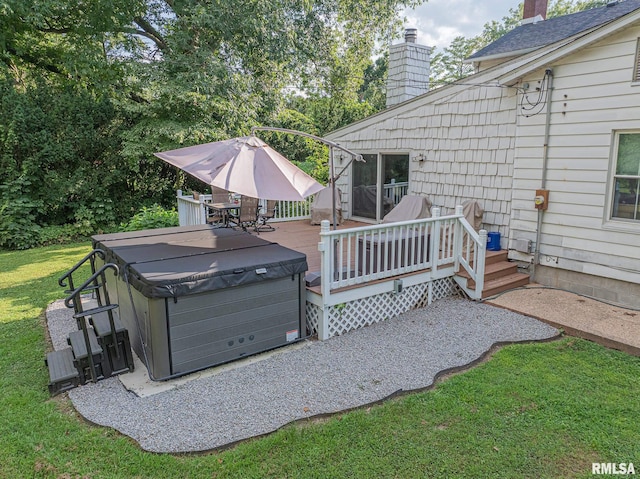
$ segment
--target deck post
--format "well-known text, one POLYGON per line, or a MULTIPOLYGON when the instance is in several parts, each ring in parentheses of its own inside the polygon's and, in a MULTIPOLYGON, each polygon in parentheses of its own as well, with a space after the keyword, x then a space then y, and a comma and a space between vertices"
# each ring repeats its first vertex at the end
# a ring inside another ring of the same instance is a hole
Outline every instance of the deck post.
POLYGON ((199 197, 199 204, 200 224, 207 224, 207 210, 205 206, 204 207, 204 202, 205 200, 204 195, 201 194, 199 197))
POLYGON ((481 229, 479 232, 479 245, 477 245, 477 265, 474 265, 476 276, 476 299, 481 299, 484 287, 485 265, 486 258, 487 238, 488 234, 487 230, 481 229))
POLYGON ((458 271, 460 267, 460 257, 463 251, 464 246, 463 241, 464 236, 463 233, 463 229, 459 218, 464 216, 463 213, 463 206, 457 205, 455 209, 455 214, 459 217, 456 221, 454 228, 454 246, 453 250, 454 258, 455 271, 458 271))
MULTIPOLYGON (((430 256, 432 273, 435 277, 438 268, 438 264, 440 256, 441 228, 440 221, 436 221, 433 223, 433 227, 430 256)), ((434 207, 432 210, 432 218, 438 218, 441 216, 440 212, 440 208, 434 207)))
POLYGON ((333 275, 332 268, 333 255, 332 240, 330 233, 330 222, 327 220, 321 220, 320 241, 318 244, 318 250, 321 256, 320 260, 321 276, 321 292, 323 300, 323 305, 320 309, 318 320, 318 340, 325 340, 329 338, 329 326, 328 309, 326 305, 330 295, 331 289, 331 283, 333 275))

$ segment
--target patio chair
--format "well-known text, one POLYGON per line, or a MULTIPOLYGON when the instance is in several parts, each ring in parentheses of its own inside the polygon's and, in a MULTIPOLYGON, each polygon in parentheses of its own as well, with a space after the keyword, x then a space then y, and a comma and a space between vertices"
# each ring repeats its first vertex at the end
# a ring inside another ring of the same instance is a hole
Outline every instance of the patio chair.
POLYGON ((267 200, 266 208, 264 212, 258 214, 258 223, 255 228, 256 232, 267 231, 273 231, 276 229, 271 225, 266 223, 270 220, 273 219, 276 213, 278 204, 276 200, 267 200))
POLYGON ((211 186, 212 196, 211 203, 229 203, 229 191, 215 186, 211 186))
MULTIPOLYGON (((226 222, 226 219, 224 211, 219 209, 207 208, 207 223, 220 225, 226 222)), ((229 191, 213 186, 211 188, 212 194, 210 203, 229 203, 229 191)))
POLYGON ((231 217, 238 227, 242 228, 243 231, 247 231, 247 227, 256 227, 258 219, 258 198, 251 197, 242 195, 241 197, 239 211, 237 215, 231 217))

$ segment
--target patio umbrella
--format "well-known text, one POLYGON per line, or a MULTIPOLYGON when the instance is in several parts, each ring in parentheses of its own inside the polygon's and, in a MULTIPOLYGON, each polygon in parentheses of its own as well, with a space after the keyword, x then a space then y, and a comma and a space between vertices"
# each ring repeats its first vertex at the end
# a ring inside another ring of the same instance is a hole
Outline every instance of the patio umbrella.
POLYGON ((263 141, 255 136, 248 136, 188 147, 154 154, 158 157, 206 183, 236 193, 257 198, 277 200, 301 200, 323 189, 324 187, 263 141))

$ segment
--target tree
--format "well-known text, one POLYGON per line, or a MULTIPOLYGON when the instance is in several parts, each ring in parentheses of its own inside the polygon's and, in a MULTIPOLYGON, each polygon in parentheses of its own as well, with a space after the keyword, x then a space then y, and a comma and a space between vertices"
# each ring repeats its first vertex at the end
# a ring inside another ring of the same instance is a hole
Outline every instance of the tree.
MULTIPOLYGON (((252 125, 296 122, 325 131, 372 111, 359 97, 374 48, 399 27, 399 8, 418 5, 423 0, 385 0, 374 2, 359 0, 241 0, 234 2, 209 0, 0 0, 0 81, 5 92, 0 121, 0 173, 7 182, 0 205, 12 226, 27 203, 17 207, 18 198, 27 199, 33 222, 45 225, 90 219, 103 225, 128 219, 134 207, 172 202, 174 189, 188 181, 173 168, 151 156, 153 152, 247 133, 252 125), (285 100, 292 89, 317 100, 316 114, 310 124, 289 111, 285 100), (110 212, 100 209, 109 195, 114 199, 110 212), (41 188, 44 179, 53 180, 50 192, 41 188), (47 147, 38 150, 38 142, 47 147)), ((313 159, 319 155, 313 147, 308 151, 313 159)))

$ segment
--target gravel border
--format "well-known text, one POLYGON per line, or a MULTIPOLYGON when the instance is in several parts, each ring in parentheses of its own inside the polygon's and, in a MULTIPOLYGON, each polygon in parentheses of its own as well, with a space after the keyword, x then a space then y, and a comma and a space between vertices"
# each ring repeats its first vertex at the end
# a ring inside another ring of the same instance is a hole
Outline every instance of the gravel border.
MULTIPOLYGON (((324 341, 307 341, 304 347, 282 351, 256 362, 184 383, 168 391, 145 397, 139 397, 125 388, 117 377, 85 385, 68 392, 69 396, 78 412, 90 422, 115 429, 135 440, 143 450, 165 453, 197 452, 221 448, 239 441, 272 432, 293 421, 342 411, 381 401, 401 391, 420 390, 432 385, 438 373, 470 364, 482 357, 495 344, 549 339, 558 335, 558 330, 535 319, 500 308, 459 298, 445 298, 425 308, 410 311, 395 318, 324 341)), ((65 346, 66 336, 75 326, 69 310, 59 301, 51 304, 47 311, 49 331, 55 348, 65 346)))

